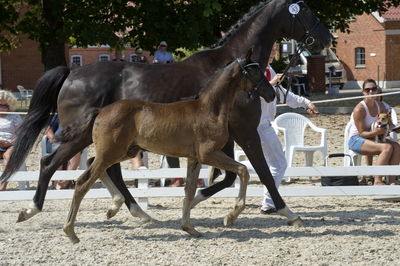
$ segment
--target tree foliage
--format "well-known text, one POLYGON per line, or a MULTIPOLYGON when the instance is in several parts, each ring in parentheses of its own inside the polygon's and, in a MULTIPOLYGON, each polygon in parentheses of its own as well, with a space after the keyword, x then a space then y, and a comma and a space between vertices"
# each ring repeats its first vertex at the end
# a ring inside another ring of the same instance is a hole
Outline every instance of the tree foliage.
MULTIPOLYGON (((221 32, 226 31, 252 6, 258 3, 258 0, 249 0, 245 1, 233 0, 140 0, 136 1, 118 0, 17 0, 0 0, 0 50, 10 50, 15 46, 16 42, 15 36, 21 33, 27 34, 29 38, 38 42, 42 53, 42 60, 47 69, 60 64, 66 64, 65 59, 61 58, 65 51, 65 44, 83 46, 102 44, 108 44, 112 47, 119 49, 123 48, 125 44, 140 45, 145 49, 152 51, 161 40, 166 40, 172 50, 181 47, 192 49, 213 44, 220 36, 221 32)), ((332 1, 306 0, 306 2, 320 19, 329 26, 334 26, 338 29, 346 30, 350 18, 365 12, 382 11, 393 5, 400 5, 400 0, 338 0, 332 1)))

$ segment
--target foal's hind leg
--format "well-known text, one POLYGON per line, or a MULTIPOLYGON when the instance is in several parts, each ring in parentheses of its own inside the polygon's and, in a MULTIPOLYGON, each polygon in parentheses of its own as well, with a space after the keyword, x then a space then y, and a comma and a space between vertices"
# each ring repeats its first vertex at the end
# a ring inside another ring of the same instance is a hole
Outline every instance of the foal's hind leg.
POLYGON ((182 217, 181 226, 182 230, 186 231, 191 235, 198 238, 201 234, 196 230, 194 228, 190 222, 190 212, 194 196, 197 186, 197 181, 201 166, 201 164, 196 160, 188 159, 187 175, 185 187, 185 197, 183 202, 182 217))
POLYGON ((38 185, 33 199, 33 203, 30 208, 26 209, 22 209, 18 217, 17 222, 21 222, 29 219, 42 210, 49 183, 51 178, 60 165, 69 160, 73 156, 77 153, 82 150, 91 143, 90 139, 81 139, 66 143, 61 144, 57 150, 48 156, 41 158, 40 167, 40 171, 38 185))
POLYGON ((241 183, 237 200, 234 209, 225 217, 224 222, 226 226, 234 223, 240 213, 244 210, 245 206, 245 202, 248 180, 249 182, 249 174, 246 166, 235 161, 231 158, 221 151, 217 151, 209 153, 201 155, 202 163, 208 164, 222 169, 236 173, 239 177, 241 183))

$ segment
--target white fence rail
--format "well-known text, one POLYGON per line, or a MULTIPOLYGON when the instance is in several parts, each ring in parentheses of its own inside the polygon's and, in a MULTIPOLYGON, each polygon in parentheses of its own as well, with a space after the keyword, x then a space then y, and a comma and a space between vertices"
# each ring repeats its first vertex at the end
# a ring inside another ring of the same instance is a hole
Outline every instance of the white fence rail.
MULTIPOLYGON (((153 179, 186 177, 186 168, 163 168, 165 169, 147 170, 122 170, 124 180, 129 180, 138 179, 138 188, 131 188, 129 189, 133 196, 139 199, 139 203, 143 208, 147 208, 148 198, 153 197, 184 197, 184 187, 148 187, 149 180, 153 179)), ((332 187, 310 186, 281 186, 279 190, 282 196, 372 196, 400 196, 400 186, 348 186, 332 187)), ((307 177, 314 176, 318 177, 323 176, 333 176, 396 175, 400 175, 400 166, 355 166, 353 167, 292 167, 287 169, 284 176, 300 176, 307 177)), ((32 200, 35 190, 24 190, 12 191, 0 191, 0 200, 32 200)), ((9 181, 19 182, 34 181, 38 181, 39 171, 19 171, 9 181)), ((57 171, 51 180, 76 180, 83 171, 77 170, 75 171, 57 171)), ((48 199, 68 199, 72 198, 73 190, 49 190, 46 197, 48 199)), ((106 198, 111 196, 105 188, 93 188, 87 193, 86 198, 106 198)), ((238 182, 236 182, 234 187, 228 188, 214 195, 214 197, 236 197, 238 194, 238 182)), ((262 197, 263 187, 262 185, 255 187, 248 187, 247 194, 248 197, 262 197)), ((200 178, 204 179, 208 178, 210 169, 201 169, 200 174, 200 178)), ((251 177, 258 177, 255 173, 251 171, 251 177)))

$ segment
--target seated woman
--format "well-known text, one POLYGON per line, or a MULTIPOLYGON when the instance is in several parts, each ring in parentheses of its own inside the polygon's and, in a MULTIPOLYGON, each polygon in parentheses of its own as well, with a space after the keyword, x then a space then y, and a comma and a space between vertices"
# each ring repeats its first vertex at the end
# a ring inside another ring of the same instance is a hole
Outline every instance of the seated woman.
MULTIPOLYGON (((392 109, 392 108, 388 103, 383 100, 383 96, 378 96, 377 99, 380 102, 385 106, 386 110, 388 110, 388 113, 391 113, 392 109)), ((366 158, 366 165, 370 165, 369 166, 373 165, 373 156, 371 155, 367 155, 366 158)), ((378 94, 382 94, 382 92, 383 92, 381 88, 378 88, 377 93, 378 94)))
MULTIPOLYGON (((381 143, 374 141, 375 136, 388 133, 386 128, 377 128, 372 131, 370 125, 376 121, 376 116, 381 113, 388 112, 383 103, 378 100, 378 97, 367 97, 355 106, 351 120, 350 137, 348 143, 350 149, 357 153, 364 155, 378 155, 376 163, 378 165, 398 165, 400 162, 400 145, 389 138, 385 138, 385 142, 381 143)), ((368 79, 364 81, 362 88, 363 88, 362 94, 366 96, 377 94, 378 88, 376 82, 372 79, 368 79)), ((382 180, 382 176, 374 176, 374 185, 386 185, 382 180)), ((396 184, 396 176, 391 176, 389 182, 391 184, 396 184)))
MULTIPOLYGON (((4 167, 6 166, 13 151, 13 144, 16 138, 16 134, 18 130, 22 123, 22 119, 19 115, 11 114, 0 113, 0 158, 3 159, 4 167)), ((17 100, 11 92, 3 90, 0 90, 0 112, 9 112, 14 109, 15 104, 17 100)), ((7 186, 7 182, 0 184, 0 190, 5 190, 7 186)))

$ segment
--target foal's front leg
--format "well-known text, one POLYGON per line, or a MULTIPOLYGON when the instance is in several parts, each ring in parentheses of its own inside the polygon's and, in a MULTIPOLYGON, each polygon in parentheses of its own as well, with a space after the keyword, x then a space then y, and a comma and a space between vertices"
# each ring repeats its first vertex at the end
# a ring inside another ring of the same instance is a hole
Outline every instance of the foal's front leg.
POLYGON ((228 213, 224 220, 224 225, 228 226, 234 223, 240 213, 244 210, 245 206, 245 201, 247 189, 249 178, 249 174, 246 166, 237 162, 231 158, 221 151, 213 151, 215 152, 207 153, 203 154, 201 163, 206 164, 222 169, 236 173, 239 177, 241 182, 237 201, 232 211, 228 213))
POLYGON ((96 165, 96 160, 77 180, 73 198, 67 220, 63 227, 63 230, 69 238, 74 245, 80 241, 75 232, 74 229, 76 217, 82 200, 95 181, 105 174, 105 168, 100 165, 96 165))
POLYGON ((187 175, 185 187, 185 197, 183 202, 182 217, 181 226, 182 230, 186 231, 191 235, 198 238, 201 234, 194 228, 190 222, 190 212, 192 204, 193 199, 196 191, 197 186, 197 182, 201 166, 201 164, 196 160, 188 159, 187 175))

